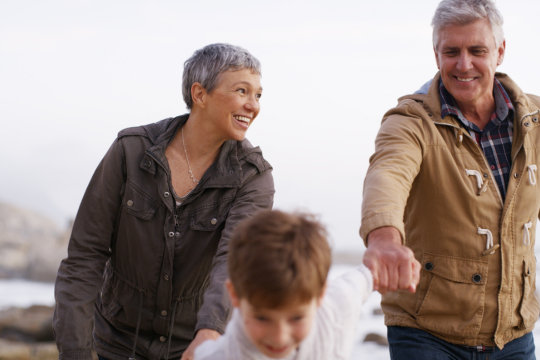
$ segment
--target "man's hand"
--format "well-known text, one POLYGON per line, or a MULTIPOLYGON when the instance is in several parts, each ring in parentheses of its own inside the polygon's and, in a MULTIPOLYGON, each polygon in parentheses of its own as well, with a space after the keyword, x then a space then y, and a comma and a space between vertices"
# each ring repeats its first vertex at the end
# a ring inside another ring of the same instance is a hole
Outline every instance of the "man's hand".
POLYGON ((412 250, 402 244, 401 236, 397 229, 393 227, 384 227, 373 230, 368 236, 368 247, 364 255, 363 264, 371 270, 373 277, 373 288, 384 295, 389 291, 403 290, 407 289, 412 293, 414 293, 420 277, 420 264, 415 258, 412 250))
POLYGON ((200 329, 197 333, 194 339, 190 344, 183 354, 180 360, 193 360, 194 356, 194 352, 196 348, 206 340, 217 340, 221 335, 217 331, 208 329, 200 329))

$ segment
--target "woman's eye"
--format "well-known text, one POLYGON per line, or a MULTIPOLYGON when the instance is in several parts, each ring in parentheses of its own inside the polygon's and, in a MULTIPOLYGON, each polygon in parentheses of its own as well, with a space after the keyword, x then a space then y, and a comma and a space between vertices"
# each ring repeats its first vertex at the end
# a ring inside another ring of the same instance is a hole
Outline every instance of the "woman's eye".
POLYGON ((262 94, 257 94, 256 96, 259 100, 262 96, 262 94))
POLYGON ((260 322, 264 322, 267 321, 267 318, 260 316, 255 317, 256 320, 260 322))
POLYGON ((243 94, 247 93, 246 92, 246 90, 242 88, 238 89, 237 91, 243 94))

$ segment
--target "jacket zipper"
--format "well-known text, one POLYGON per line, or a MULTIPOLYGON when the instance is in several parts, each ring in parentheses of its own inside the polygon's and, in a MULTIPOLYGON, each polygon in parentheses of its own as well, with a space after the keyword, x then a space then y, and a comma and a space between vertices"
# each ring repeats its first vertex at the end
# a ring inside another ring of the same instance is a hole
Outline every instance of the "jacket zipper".
MULTIPOLYGON (((490 167, 481 148, 480 147, 476 142, 477 141, 473 141, 477 148, 480 152, 482 154, 482 158, 484 161, 484 163, 489 171, 488 171, 490 175, 491 179, 495 185, 496 190, 500 201, 501 207, 504 208, 504 203, 498 187, 497 182, 496 182, 490 167)), ((437 125, 440 125, 452 127, 457 129, 460 130, 460 127, 453 125, 443 123, 433 122, 437 125)), ((470 135, 467 131, 467 133, 470 138, 470 135)), ((521 148, 521 146, 519 150, 518 148, 518 152, 521 148)), ((517 157, 517 152, 516 155, 517 157)))

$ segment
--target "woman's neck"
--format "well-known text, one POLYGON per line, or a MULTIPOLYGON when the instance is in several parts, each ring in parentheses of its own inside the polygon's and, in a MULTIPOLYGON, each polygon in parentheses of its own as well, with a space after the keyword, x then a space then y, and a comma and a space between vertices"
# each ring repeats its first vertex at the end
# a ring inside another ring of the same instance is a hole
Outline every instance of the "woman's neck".
POLYGON ((182 145, 188 153, 190 162, 196 162, 209 163, 209 165, 214 162, 218 155, 225 140, 217 137, 210 127, 214 125, 204 121, 202 117, 192 113, 183 127, 177 134, 176 138, 180 137, 180 141, 183 131, 183 143, 182 145))

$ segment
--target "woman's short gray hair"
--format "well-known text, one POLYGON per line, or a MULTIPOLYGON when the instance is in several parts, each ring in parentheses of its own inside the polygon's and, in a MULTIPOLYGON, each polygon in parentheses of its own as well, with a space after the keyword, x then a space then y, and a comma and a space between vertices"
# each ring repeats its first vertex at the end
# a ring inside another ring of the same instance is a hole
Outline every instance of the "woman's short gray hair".
POLYGON ((261 65, 258 59, 256 58, 245 49, 237 46, 221 43, 206 46, 196 51, 184 64, 184 69, 182 83, 182 87, 183 97, 188 109, 192 108, 193 102, 191 94, 191 86, 198 81, 209 94, 218 84, 222 73, 229 70, 234 71, 246 69, 250 69, 255 74, 261 75, 261 65))
POLYGON ((492 31, 497 47, 501 45, 504 40, 503 23, 503 17, 496 7, 494 1, 490 0, 442 0, 437 8, 432 21, 433 31, 433 44, 436 50, 438 47, 438 39, 440 30, 445 26, 452 25, 467 25, 479 19, 487 19, 491 26, 492 31))

